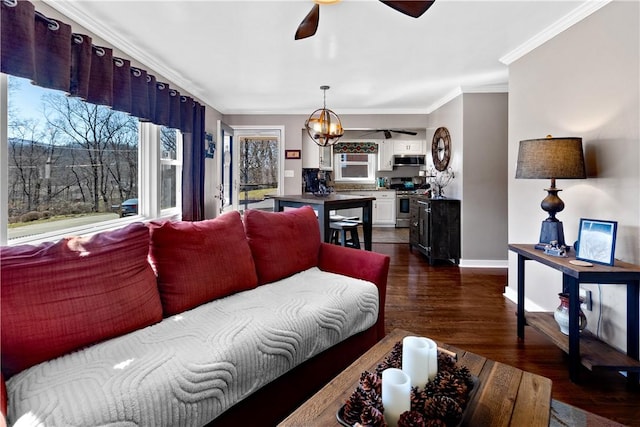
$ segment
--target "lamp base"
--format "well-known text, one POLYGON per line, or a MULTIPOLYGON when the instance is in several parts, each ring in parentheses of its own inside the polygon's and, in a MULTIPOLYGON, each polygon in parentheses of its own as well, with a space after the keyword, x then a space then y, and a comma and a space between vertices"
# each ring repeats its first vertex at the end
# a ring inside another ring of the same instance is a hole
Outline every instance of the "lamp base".
POLYGON ((564 237, 563 225, 561 221, 552 221, 546 220, 542 221, 542 225, 540 234, 539 243, 535 245, 535 248, 539 250, 544 250, 546 245, 550 244, 555 241, 558 247, 565 247, 568 252, 570 248, 566 245, 564 237))

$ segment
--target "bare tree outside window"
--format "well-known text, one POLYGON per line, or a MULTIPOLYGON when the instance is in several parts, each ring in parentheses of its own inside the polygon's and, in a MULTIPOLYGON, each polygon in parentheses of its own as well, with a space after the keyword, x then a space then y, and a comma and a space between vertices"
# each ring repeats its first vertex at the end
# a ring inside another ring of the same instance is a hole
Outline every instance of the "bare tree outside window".
POLYGON ((270 137, 243 137, 239 139, 240 143, 239 148, 239 169, 240 187, 239 202, 246 209, 251 207, 250 205, 263 201, 267 195, 277 195, 278 179, 278 170, 279 152, 277 139, 270 137))
POLYGON ((9 175, 8 186, 10 228, 37 220, 62 219, 80 215, 112 214, 113 218, 118 218, 117 212, 113 212, 124 200, 138 196, 138 122, 136 118, 103 106, 90 104, 57 91, 28 86, 25 80, 9 76, 8 149, 9 175), (33 92, 40 96, 34 98, 33 92))

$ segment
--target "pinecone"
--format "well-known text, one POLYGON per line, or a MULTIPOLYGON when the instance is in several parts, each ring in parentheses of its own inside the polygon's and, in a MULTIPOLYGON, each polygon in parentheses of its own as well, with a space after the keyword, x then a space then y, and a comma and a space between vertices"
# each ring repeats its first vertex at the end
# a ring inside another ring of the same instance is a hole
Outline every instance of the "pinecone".
POLYGON ((410 405, 411 411, 417 411, 421 413, 424 407, 425 399, 426 401, 427 395, 423 388, 413 387, 411 391, 411 403, 410 405))
POLYGON ((361 374, 359 386, 366 392, 370 392, 372 391, 380 395, 382 384, 381 377, 374 373, 366 371, 361 374))
POLYGON ((425 402, 424 413, 427 418, 437 418, 443 420, 448 425, 455 425, 460 419, 463 413, 462 407, 456 402, 456 400, 450 397, 441 395, 435 395, 435 396, 427 398, 425 402))
POLYGON ((425 422, 424 427, 447 427, 447 425, 444 420, 439 419, 435 418, 437 419, 427 419, 425 422))
POLYGON ((343 416, 344 421, 351 425, 355 424, 355 423, 360 421, 360 416, 364 409, 366 404, 360 391, 356 389, 351 395, 344 405, 343 416))
POLYGON ((467 385, 469 389, 472 389, 474 384, 473 385, 473 380, 471 374, 469 370, 466 366, 464 366, 455 370, 454 374, 453 374, 456 378, 461 380, 467 385))
POLYGON ((385 369, 392 368, 401 368, 402 354, 402 342, 400 341, 395 344, 393 348, 385 359, 376 367, 376 372, 379 376, 385 369))
POLYGON ((406 411, 400 415, 397 425, 399 427, 423 427, 425 424, 425 420, 423 416, 420 412, 414 411, 406 411))
POLYGON ((428 394, 432 396, 439 395, 445 395, 450 397, 457 401, 462 405, 465 403, 469 388, 463 379, 449 372, 439 372, 434 379, 434 380, 429 383, 426 388, 428 394))
POLYGON ((385 427, 387 426, 386 422, 384 418, 383 412, 371 406, 366 406, 363 411, 360 418, 360 422, 363 426, 372 427, 385 427))
POLYGON ((441 372, 441 371, 450 372, 456 369, 456 360, 452 357, 444 353, 440 352, 438 354, 438 371, 441 372))

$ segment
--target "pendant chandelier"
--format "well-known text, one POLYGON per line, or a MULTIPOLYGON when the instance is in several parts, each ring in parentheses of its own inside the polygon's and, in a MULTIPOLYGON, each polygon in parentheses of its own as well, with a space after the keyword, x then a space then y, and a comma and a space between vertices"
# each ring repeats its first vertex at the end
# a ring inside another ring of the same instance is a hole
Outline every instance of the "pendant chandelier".
POLYGON ((323 91, 323 108, 315 110, 305 122, 305 127, 309 135, 318 146, 329 146, 334 144, 343 136, 344 132, 340 119, 333 111, 326 109, 326 91, 331 87, 324 85, 319 88, 323 91))

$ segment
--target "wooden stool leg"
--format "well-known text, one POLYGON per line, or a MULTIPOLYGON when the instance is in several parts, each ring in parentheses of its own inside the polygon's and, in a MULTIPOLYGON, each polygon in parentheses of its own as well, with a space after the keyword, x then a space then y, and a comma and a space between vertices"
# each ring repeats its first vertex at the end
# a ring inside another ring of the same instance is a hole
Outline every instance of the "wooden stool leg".
POLYGON ((346 231, 347 230, 343 229, 341 231, 341 240, 340 244, 343 246, 347 246, 347 238, 346 231))
POLYGON ((339 230, 332 230, 331 233, 330 243, 338 245, 339 243, 340 245, 339 238, 339 230))
POLYGON ((353 247, 359 249, 361 248, 359 238, 358 232, 357 228, 353 228, 355 229, 350 230, 351 234, 351 238, 352 244, 353 247))

